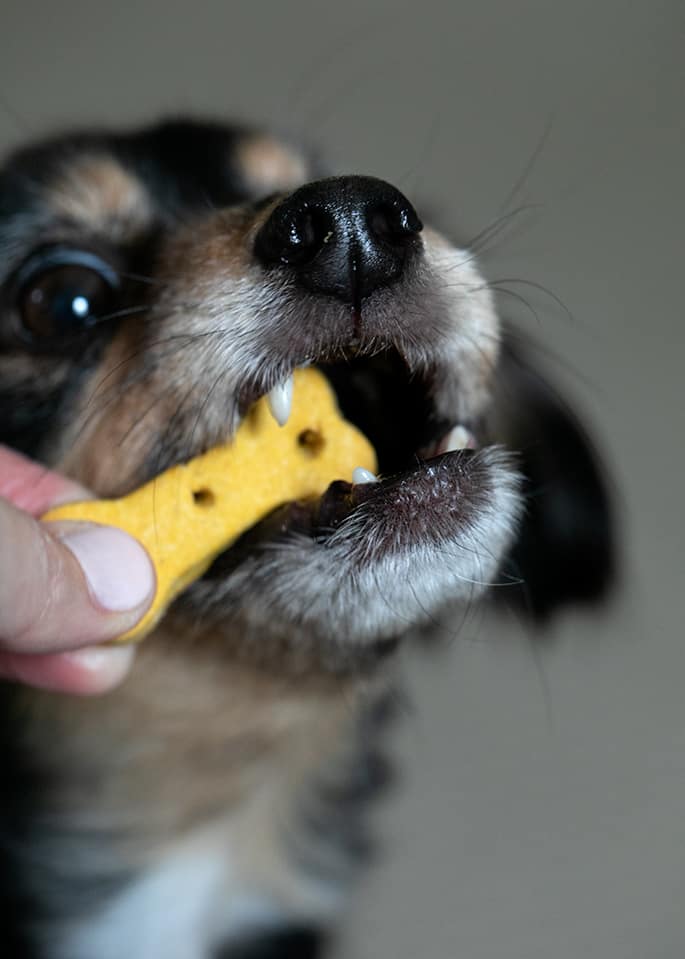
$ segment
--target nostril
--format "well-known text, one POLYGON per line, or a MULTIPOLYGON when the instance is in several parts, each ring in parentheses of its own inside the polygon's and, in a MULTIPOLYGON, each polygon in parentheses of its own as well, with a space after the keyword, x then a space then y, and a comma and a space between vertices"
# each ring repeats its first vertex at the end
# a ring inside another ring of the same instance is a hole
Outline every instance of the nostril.
POLYGON ((366 220, 368 230, 373 237, 386 242, 395 243, 401 243, 417 234, 422 230, 423 226, 413 207, 393 204, 381 204, 368 210, 366 220))
POLYGON ((308 207, 289 208, 286 203, 286 207, 277 209, 258 234, 255 244, 255 252, 263 262, 297 266, 311 262, 333 233, 333 218, 327 211, 308 207))
POLYGON ((309 260, 320 249, 324 237, 330 228, 330 218, 320 211, 306 209, 293 216, 288 227, 288 241, 283 251, 285 262, 301 262, 309 260))

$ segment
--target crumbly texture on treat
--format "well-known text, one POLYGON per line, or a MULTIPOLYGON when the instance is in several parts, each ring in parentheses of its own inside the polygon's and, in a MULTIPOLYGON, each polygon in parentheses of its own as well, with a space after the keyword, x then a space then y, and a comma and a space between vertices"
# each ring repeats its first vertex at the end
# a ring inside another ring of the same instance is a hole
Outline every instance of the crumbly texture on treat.
POLYGON ((140 488, 119 499, 82 501, 59 506, 42 516, 44 521, 63 520, 87 521, 120 527, 135 537, 145 546, 153 561, 157 578, 156 594, 149 610, 137 625, 115 641, 121 643, 141 640, 153 629, 177 594, 205 572, 215 557, 254 524, 284 502, 321 495, 334 480, 351 480, 355 467, 376 471, 375 451, 361 432, 341 417, 333 391, 323 375, 312 367, 295 371, 292 411, 287 423, 280 427, 270 412, 264 396, 248 412, 232 441, 168 470, 140 488))

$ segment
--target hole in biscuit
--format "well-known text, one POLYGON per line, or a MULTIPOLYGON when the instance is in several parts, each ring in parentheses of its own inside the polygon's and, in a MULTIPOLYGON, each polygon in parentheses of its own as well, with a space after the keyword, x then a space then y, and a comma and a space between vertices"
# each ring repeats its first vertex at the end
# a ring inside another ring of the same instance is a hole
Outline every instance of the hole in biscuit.
POLYGON ((320 453, 325 444, 324 436, 317 430, 307 428, 298 435, 298 444, 307 451, 313 455, 320 453))
POLYGON ((200 507, 205 508, 213 506, 215 502, 215 496, 212 490, 208 488, 202 488, 197 490, 193 491, 193 499, 195 504, 200 507))

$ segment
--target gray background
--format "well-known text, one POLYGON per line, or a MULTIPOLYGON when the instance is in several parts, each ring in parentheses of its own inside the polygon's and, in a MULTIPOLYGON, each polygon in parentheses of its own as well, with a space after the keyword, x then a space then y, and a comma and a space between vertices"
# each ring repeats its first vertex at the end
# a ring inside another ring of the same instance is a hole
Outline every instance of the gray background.
POLYGON ((404 787, 376 816, 386 851, 359 891, 340 957, 414 959, 675 959, 685 954, 685 714, 682 691, 685 653, 680 616, 682 592, 682 476, 683 250, 685 142, 683 117, 685 14, 678 0, 530 2, 299 3, 44 3, 3 1, 0 11, 0 139, 4 147, 70 123, 132 122, 182 110, 267 121, 320 143, 335 170, 382 175, 437 211, 440 224, 463 238, 475 234, 499 215, 512 187, 543 139, 538 158, 510 206, 532 204, 483 254, 489 278, 516 278, 545 285, 565 306, 530 286, 506 284, 530 302, 530 311, 506 293, 500 302, 552 352, 554 375, 584 412, 613 470, 626 550, 622 592, 603 615, 565 615, 542 650, 517 623, 477 617, 467 624, 446 654, 412 662, 410 685, 413 702, 393 741, 404 766, 404 787))

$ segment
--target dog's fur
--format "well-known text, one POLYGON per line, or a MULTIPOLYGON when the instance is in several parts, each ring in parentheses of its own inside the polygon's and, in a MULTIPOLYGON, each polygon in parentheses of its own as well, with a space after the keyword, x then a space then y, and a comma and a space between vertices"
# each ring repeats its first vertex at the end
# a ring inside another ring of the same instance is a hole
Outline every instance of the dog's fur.
POLYGON ((243 537, 180 599, 141 648, 132 675, 118 691, 94 701, 5 686, 2 691, 3 780, 0 831, 3 955, 57 959, 185 959, 317 955, 321 938, 334 923, 367 842, 359 810, 387 778, 376 740, 387 710, 393 648, 405 634, 470 602, 491 583, 510 579, 509 597, 540 620, 567 599, 592 598, 603 592, 611 573, 610 523, 602 481, 583 433, 547 384, 502 337, 491 294, 472 255, 426 227, 416 259, 400 280, 368 295, 353 330, 345 304, 300 288, 282 267, 265 268, 254 255, 255 236, 282 199, 319 173, 293 145, 241 128, 173 121, 132 135, 71 135, 14 154, 0 176, 0 439, 106 496, 125 493, 166 468, 230 437, 248 404, 302 364, 324 365, 350 417, 358 419, 381 453, 382 484, 336 489, 318 505, 287 506, 243 537), (26 300, 54 249, 94 253, 115 278, 105 313, 91 330, 70 336, 26 326, 26 300), (465 423, 484 444, 478 452, 449 453, 420 466, 414 456, 456 423, 465 423))

